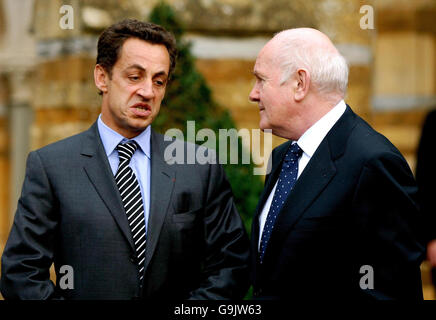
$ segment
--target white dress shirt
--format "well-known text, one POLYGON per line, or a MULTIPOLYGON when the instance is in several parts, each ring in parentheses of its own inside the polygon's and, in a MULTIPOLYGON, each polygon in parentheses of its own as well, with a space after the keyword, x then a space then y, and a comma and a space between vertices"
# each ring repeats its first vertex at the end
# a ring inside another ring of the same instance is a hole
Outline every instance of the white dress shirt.
MULTIPOLYGON (((346 104, 342 99, 338 104, 314 124, 301 136, 297 142, 299 146, 303 151, 298 163, 298 167, 297 180, 320 144, 330 130, 343 114, 346 109, 346 104)), ((259 231, 258 248, 259 249, 264 227, 277 185, 277 180, 270 194, 265 203, 259 218, 259 223, 260 227, 259 231)))

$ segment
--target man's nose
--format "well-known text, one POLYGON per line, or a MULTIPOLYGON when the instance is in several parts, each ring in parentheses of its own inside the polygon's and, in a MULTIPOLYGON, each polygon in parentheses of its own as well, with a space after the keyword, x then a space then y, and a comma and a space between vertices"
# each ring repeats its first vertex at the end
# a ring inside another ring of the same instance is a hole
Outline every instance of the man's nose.
POLYGON ((155 94, 153 89, 153 85, 151 81, 149 83, 148 81, 142 85, 137 91, 137 94, 144 98, 145 100, 149 100, 153 98, 154 98, 155 94))
POLYGON ((257 87, 253 87, 253 88, 250 93, 249 96, 249 100, 252 102, 258 102, 259 100, 259 93, 257 89, 255 88, 257 87))

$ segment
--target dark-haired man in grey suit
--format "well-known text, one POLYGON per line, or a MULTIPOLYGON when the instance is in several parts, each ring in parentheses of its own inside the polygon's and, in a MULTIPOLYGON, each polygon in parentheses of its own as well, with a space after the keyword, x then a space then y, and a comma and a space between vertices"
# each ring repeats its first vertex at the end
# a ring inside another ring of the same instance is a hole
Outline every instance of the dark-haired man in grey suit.
POLYGON ((6 299, 45 299, 58 298, 81 299, 221 299, 242 298, 248 286, 247 272, 248 240, 241 220, 235 208, 231 190, 221 166, 212 164, 185 164, 169 165, 164 158, 164 150, 170 143, 149 127, 159 111, 169 77, 175 66, 176 50, 174 37, 160 26, 133 20, 125 20, 106 29, 99 38, 97 63, 94 72, 95 82, 102 95, 102 114, 89 130, 30 153, 28 158, 26 176, 11 232, 2 257, 1 292, 6 299), (66 287, 60 283, 62 266, 68 266, 74 275, 74 283, 66 287), (49 268, 54 261, 57 278, 56 286, 49 279, 49 268))

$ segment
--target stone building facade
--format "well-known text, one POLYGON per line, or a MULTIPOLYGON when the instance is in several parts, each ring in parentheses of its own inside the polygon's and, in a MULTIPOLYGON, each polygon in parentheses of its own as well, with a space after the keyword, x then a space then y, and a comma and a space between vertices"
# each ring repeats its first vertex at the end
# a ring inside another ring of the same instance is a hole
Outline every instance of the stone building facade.
MULTIPOLYGON (((197 59, 197 66, 207 80, 216 101, 222 106, 230 110, 238 128, 258 128, 259 117, 256 106, 248 101, 248 95, 254 82, 251 73, 257 53, 275 32, 289 28, 307 26, 319 29, 327 34, 346 58, 350 67, 349 87, 346 101, 353 109, 393 142, 405 156, 413 170, 423 117, 436 103, 436 1, 375 0, 263 0, 168 0, 187 29, 186 38, 192 42, 192 50, 197 59)), ((100 101, 93 80, 97 38, 101 30, 115 21, 128 17, 144 20, 158 0, 0 0, 0 254, 9 231, 24 176, 25 160, 29 151, 84 130, 94 121, 99 113, 100 101), (69 21, 64 18, 72 13, 69 21)), ((283 141, 277 137, 273 139, 274 147, 283 141)))

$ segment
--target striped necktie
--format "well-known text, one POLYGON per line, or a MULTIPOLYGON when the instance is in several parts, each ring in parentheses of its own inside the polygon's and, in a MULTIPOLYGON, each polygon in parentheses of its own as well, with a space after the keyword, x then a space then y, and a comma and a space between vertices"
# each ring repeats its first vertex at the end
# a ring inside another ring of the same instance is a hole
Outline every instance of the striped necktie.
POLYGON ((129 165, 131 159, 138 146, 135 141, 131 141, 124 144, 118 144, 117 148, 119 156, 119 166, 115 178, 125 210, 133 238, 139 269, 139 279, 142 280, 144 275, 145 245, 146 243, 146 233, 143 203, 139 184, 135 175, 132 169, 129 165))

